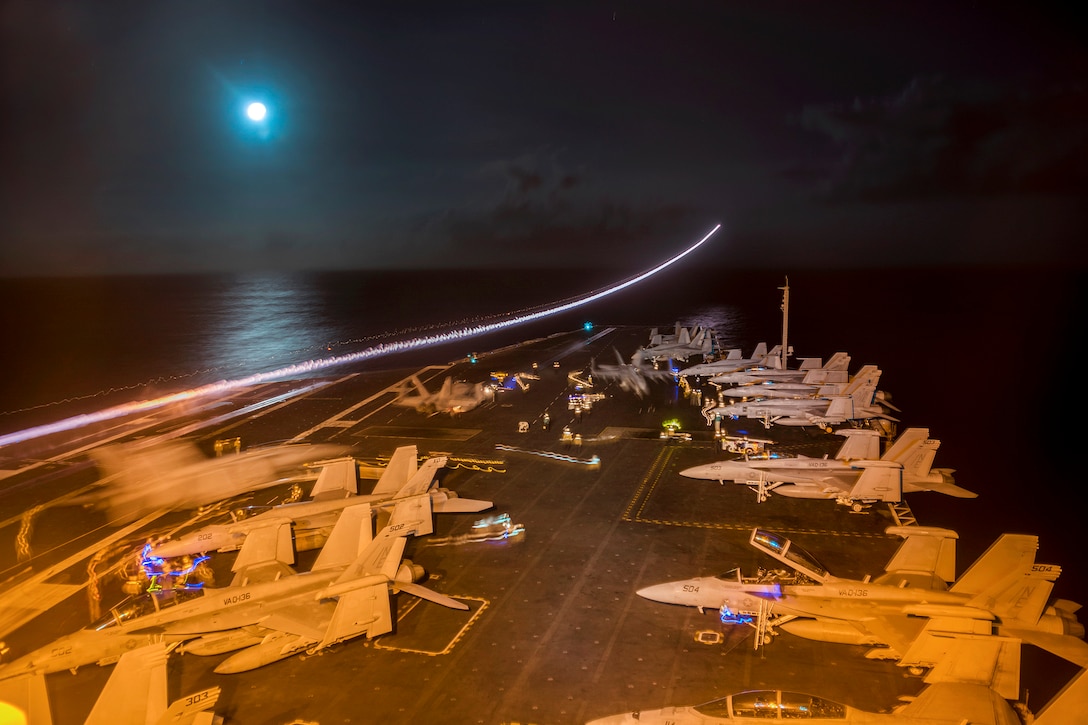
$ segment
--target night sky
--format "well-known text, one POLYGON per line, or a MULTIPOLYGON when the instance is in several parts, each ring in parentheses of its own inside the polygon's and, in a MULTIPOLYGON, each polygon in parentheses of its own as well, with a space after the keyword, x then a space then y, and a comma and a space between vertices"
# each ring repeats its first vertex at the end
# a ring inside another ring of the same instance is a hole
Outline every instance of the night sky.
POLYGON ((583 266, 641 269, 687 246, 720 221, 725 227, 709 258, 725 266, 778 268, 1004 264, 1085 265, 1085 190, 1088 186, 1088 52, 1072 4, 960 2, 464 2, 349 3, 160 1, 106 2, 20 0, 1 3, 0 276, 274 269, 583 266), (244 107, 254 99, 266 103, 270 115, 260 124, 247 120, 244 107))

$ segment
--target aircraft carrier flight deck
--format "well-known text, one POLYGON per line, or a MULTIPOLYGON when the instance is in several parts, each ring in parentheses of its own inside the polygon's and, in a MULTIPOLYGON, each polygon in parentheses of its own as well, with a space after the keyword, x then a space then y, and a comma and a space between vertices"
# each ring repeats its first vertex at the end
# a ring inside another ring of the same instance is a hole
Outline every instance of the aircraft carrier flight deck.
MULTIPOLYGON (((762 504, 747 486, 681 477, 680 470, 724 457, 696 397, 674 382, 652 382, 645 397, 608 385, 578 389, 593 359, 605 363, 646 343, 646 327, 568 331, 448 363, 473 341, 438 347, 428 353, 437 364, 402 366, 405 357, 333 369, 320 377, 267 383, 66 433, 3 449, 1 590, 12 590, 33 573, 56 567, 52 581, 82 586, 58 605, 4 634, 6 662, 86 624, 122 597, 121 577, 103 571, 87 586, 94 557, 138 546, 152 536, 196 525, 200 511, 174 511, 128 528, 107 547, 95 545, 123 527, 71 501, 97 478, 86 452, 101 443, 150 438, 195 440, 207 454, 234 439, 244 448, 286 442, 339 445, 363 464, 385 462, 398 446, 416 444, 421 457, 448 456, 438 482, 460 496, 495 502, 486 513, 435 514, 435 533, 409 540, 405 556, 428 571, 426 586, 469 606, 465 611, 446 609, 403 592, 394 596, 395 630, 381 637, 346 641, 313 656, 299 655, 241 674, 217 675, 212 670, 224 657, 174 653, 169 659, 170 699, 216 684, 223 689, 214 710, 229 723, 579 723, 614 713, 701 702, 744 689, 781 687, 871 710, 890 710, 902 695, 916 695, 924 683, 894 663, 865 659, 863 647, 818 643, 784 633, 758 648, 752 626, 722 624, 718 613, 645 600, 635 590, 660 582, 774 565, 747 544, 754 526, 782 533, 805 545, 836 576, 878 575, 901 540, 884 532, 898 521, 883 503, 859 513, 831 502, 770 497, 762 504), (499 384, 494 399, 457 415, 424 412, 392 403, 414 374, 431 390, 447 379, 499 384), (504 514, 509 517, 497 536, 481 536, 475 522, 504 514), (37 510, 31 529, 23 513, 37 510)), ((54 723, 82 723, 113 669, 90 665, 46 677, 54 723)), ((779 441, 776 450, 818 456, 834 453, 843 439, 811 427, 765 430, 757 422, 725 420, 722 433, 747 432, 779 441)), ((220 553, 210 563, 218 587, 229 582, 232 553, 220 553)), ((249 501, 264 503, 286 494, 284 486, 254 493, 249 501)), ((303 552, 297 568, 312 560, 303 552)))

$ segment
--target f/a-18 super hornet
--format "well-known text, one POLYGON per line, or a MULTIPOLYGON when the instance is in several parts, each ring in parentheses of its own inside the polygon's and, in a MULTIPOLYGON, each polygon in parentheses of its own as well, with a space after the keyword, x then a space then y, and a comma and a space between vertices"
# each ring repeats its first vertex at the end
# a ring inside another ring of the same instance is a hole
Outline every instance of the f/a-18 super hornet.
POLYGON ((287 475, 301 470, 304 464, 344 455, 344 446, 324 444, 292 444, 254 448, 213 458, 206 457, 194 444, 183 441, 160 441, 148 443, 139 441, 98 447, 89 453, 102 474, 101 481, 85 494, 69 501, 105 509, 114 523, 130 522, 159 509, 191 509, 255 490, 282 484, 287 475))
POLYGON ((905 539, 880 577, 857 580, 833 576, 809 553, 785 537, 756 528, 750 537, 752 546, 793 570, 787 575, 770 573, 745 578, 738 568, 718 577, 704 577, 658 584, 638 590, 638 595, 654 601, 719 610, 724 622, 749 624, 757 629, 756 646, 768 643, 779 630, 814 640, 868 646, 867 658, 890 659, 919 673, 938 662, 950 642, 958 637, 1011 636, 1044 649, 1082 666, 1088 666, 1088 645, 1084 641, 1084 628, 1074 614, 1080 606, 1060 599, 1048 605, 1050 593, 1061 567, 1036 563, 1037 536, 1004 534, 958 579, 954 578, 956 532, 933 527, 905 526, 886 530, 905 539))
POLYGON ((36 673, 48 674, 93 663, 110 664, 126 651, 154 642, 188 642, 183 650, 196 654, 236 653, 216 666, 219 673, 243 672, 303 651, 314 652, 358 636, 375 637, 392 631, 392 594, 403 591, 450 608, 466 610, 468 605, 417 584, 426 572, 402 557, 407 536, 430 534, 433 530, 429 495, 423 494, 397 502, 387 524, 374 536, 371 507, 366 504, 345 509, 309 572, 293 571, 289 521, 282 518, 249 533, 234 563, 235 578, 229 588, 161 591, 136 596, 111 609, 106 617, 84 629, 63 637, 0 668, 0 679, 36 673))
POLYGON ((759 502, 764 502, 771 493, 794 498, 830 499, 859 511, 876 501, 899 502, 905 492, 933 491, 961 498, 974 498, 977 494, 955 485, 951 469, 933 468, 932 463, 941 441, 929 438, 929 429, 911 428, 903 432, 883 456, 876 455, 879 449, 879 433, 870 429, 845 429, 837 431, 848 438, 833 458, 788 457, 768 456, 709 463, 682 470, 679 475, 692 478, 744 484, 755 491, 759 502))
POLYGON ((696 705, 645 709, 590 720, 586 725, 685 725, 744 724, 787 721, 865 725, 1022 725, 1025 721, 1038 725, 1071 725, 1087 723, 1084 707, 1088 699, 1088 671, 1082 670, 1056 695, 1033 715, 1022 718, 1018 712, 1028 711, 1012 683, 1020 681, 1019 641, 993 638, 997 641, 956 640, 943 664, 926 679, 927 684, 918 695, 886 712, 871 712, 807 693, 780 689, 762 689, 737 692, 696 705))
POLYGON ((635 352, 630 363, 625 362, 619 352, 615 349, 617 364, 599 364, 591 360, 590 374, 594 382, 615 383, 624 391, 633 393, 642 398, 650 393, 650 381, 672 381, 676 379, 671 371, 655 369, 645 364, 642 359, 640 350, 635 352))
POLYGON ((707 328, 696 328, 692 331, 683 327, 678 327, 678 333, 675 340, 654 342, 638 351, 639 359, 661 362, 672 360, 686 361, 692 356, 698 355, 703 356, 711 352, 713 345, 713 332, 707 328))
POLYGON ((798 368, 786 368, 778 367, 779 357, 768 355, 767 360, 770 364, 750 366, 746 368, 711 376, 709 382, 719 385, 744 385, 766 383, 818 385, 849 382, 850 376, 848 371, 851 358, 846 352, 837 352, 825 363, 819 358, 802 358, 798 368))
MULTIPOLYGON (((172 702, 168 701, 167 661, 172 646, 159 642, 134 649, 122 654, 85 720, 83 725, 222 725, 223 717, 213 712, 221 689, 215 686, 188 694, 172 702)), ((0 682, 0 722, 36 725, 53 725, 53 716, 44 675, 40 673, 0 682), (22 719, 6 719, 3 707, 5 703, 21 711, 22 719)))
POLYGON ((442 413, 456 415, 474 409, 484 403, 494 401, 495 389, 488 383, 471 383, 463 381, 456 381, 451 377, 445 378, 439 390, 434 392, 430 392, 418 376, 412 375, 405 386, 400 389, 394 403, 401 406, 412 407, 421 412, 433 415, 442 413))
POLYGON ((323 545, 344 508, 364 504, 394 504, 400 500, 425 493, 431 497, 433 510, 437 513, 479 512, 491 508, 492 502, 458 497, 455 492, 432 485, 438 472, 447 462, 446 456, 427 459, 421 467, 417 463, 417 445, 397 447, 370 494, 359 494, 356 461, 351 457, 324 462, 309 501, 243 509, 232 512, 232 523, 213 524, 171 539, 152 543, 144 553, 144 557, 161 559, 200 554, 212 551, 230 551, 241 547, 249 532, 266 525, 269 520, 290 519, 295 551, 313 550, 323 545))
POLYGON ((703 413, 709 422, 716 417, 745 418, 759 420, 767 429, 773 425, 816 426, 830 430, 831 426, 851 421, 878 418, 894 420, 886 411, 877 390, 881 370, 874 367, 871 374, 855 376, 841 394, 824 396, 819 398, 766 398, 704 408, 703 413))
POLYGON ((684 377, 693 377, 697 376, 711 378, 720 375, 744 370, 755 367, 760 367, 776 364, 780 359, 781 346, 777 345, 769 351, 765 342, 760 342, 755 347, 751 357, 744 357, 741 349, 737 348, 728 350, 724 356, 714 360, 701 362, 683 369, 678 374, 684 377))

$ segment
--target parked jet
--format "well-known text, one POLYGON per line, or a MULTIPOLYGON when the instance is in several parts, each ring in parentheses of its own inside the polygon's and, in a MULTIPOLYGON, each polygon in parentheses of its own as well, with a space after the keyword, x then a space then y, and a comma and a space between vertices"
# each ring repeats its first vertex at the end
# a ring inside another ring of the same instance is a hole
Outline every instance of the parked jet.
POLYGON ((715 416, 737 418, 744 417, 761 421, 766 429, 776 425, 809 426, 814 425, 830 430, 830 426, 853 420, 880 418, 893 420, 877 400, 877 386, 881 371, 875 368, 873 373, 865 376, 856 376, 842 394, 813 399, 764 399, 704 408, 703 414, 711 422, 715 416))
POLYGON ((215 551, 231 551, 241 547, 250 531, 266 525, 268 521, 283 518, 291 521, 295 552, 318 548, 324 544, 330 531, 345 508, 361 504, 394 504, 399 500, 425 493, 430 495, 434 512, 479 512, 491 507, 493 502, 461 498, 454 492, 433 485, 437 472, 448 462, 445 457, 430 457, 417 471, 417 446, 397 447, 381 477, 370 494, 359 495, 355 459, 346 458, 325 462, 311 495, 312 500, 265 507, 247 511, 248 515, 229 524, 214 524, 174 539, 156 543, 145 552, 145 557, 162 559, 215 551))
POLYGON ((744 369, 757 365, 767 364, 770 359, 778 360, 781 346, 777 345, 769 352, 766 343, 760 342, 755 348, 751 357, 743 358, 741 349, 733 349, 728 352, 726 357, 688 367, 680 371, 680 375, 685 377, 700 376, 713 376, 744 369))
POLYGON ((437 392, 429 392, 418 376, 414 375, 409 379, 409 383, 400 389, 394 403, 403 406, 412 407, 419 411, 432 415, 442 413, 453 415, 471 410, 486 402, 494 401, 495 392, 491 385, 483 383, 471 383, 460 381, 454 381, 452 377, 447 377, 437 392))
POLYGON ((859 511, 867 504, 878 501, 900 502, 904 492, 933 491, 961 498, 973 498, 978 495, 955 485, 951 469, 931 468, 940 440, 929 439, 929 429, 912 427, 903 432, 883 456, 879 456, 879 433, 869 429, 844 429, 837 432, 848 437, 833 459, 804 457, 758 457, 745 460, 721 461, 688 468, 679 473, 685 477, 743 484, 755 491, 759 502, 765 501, 772 491, 783 496, 795 498, 830 499, 859 511))
POLYGON ((102 483, 89 493, 70 502, 104 508, 115 523, 130 522, 159 509, 185 509, 194 508, 254 490, 283 483, 285 473, 299 469, 305 463, 343 455, 344 447, 333 445, 309 445, 295 444, 258 448, 208 459, 193 443, 181 441, 149 443, 137 442, 98 447, 89 453, 102 472, 102 483))
MULTIPOLYGON (((712 378, 709 383, 716 385, 734 385, 721 391, 723 395, 736 398, 775 397, 819 397, 823 395, 841 394, 852 378, 848 372, 850 357, 844 353, 837 353, 828 364, 820 366, 818 359, 810 358, 804 359, 800 368, 787 370, 769 369, 759 372, 734 373, 712 378), (804 367, 810 360, 816 363, 815 367, 804 367)), ((864 376, 872 374, 876 366, 865 366, 856 374, 864 376)))
MULTIPOLYGON (((203 689, 168 704, 167 661, 171 647, 160 642, 135 649, 122 654, 83 725, 219 725, 224 719, 212 712, 220 693, 219 686, 203 689)), ((17 705, 26 717, 22 722, 32 725, 51 725, 53 721, 44 676, 39 673, 0 683, 0 702, 10 702, 17 705)), ((17 722, 0 717, 0 723, 17 722)))
POLYGON ((467 605, 416 584, 426 572, 401 557, 406 536, 432 533, 430 497, 424 494, 397 502, 387 525, 373 537, 371 507, 365 504, 345 509, 309 572, 297 573, 289 565, 293 558, 288 520, 273 521, 249 534, 234 563, 235 578, 229 588, 165 591, 135 596, 113 608, 103 620, 18 659, 0 669, 0 680, 38 672, 48 674, 92 663, 110 664, 126 651, 151 643, 196 640, 185 649, 198 655, 244 650, 219 665, 217 672, 235 672, 266 664, 304 649, 316 651, 343 640, 363 635, 374 637, 392 630, 390 592, 404 591, 451 608, 467 609, 467 605))
POLYGON ((1079 606, 1060 600, 1047 605, 1053 582, 1061 572, 1060 566, 1036 564, 1037 536, 1004 534, 958 579, 954 578, 956 532, 931 527, 889 527, 886 532, 905 538, 880 577, 855 580, 834 577, 809 553, 782 536, 756 528, 749 539, 752 546, 797 572, 777 582, 765 577, 744 577, 737 568, 725 575, 670 582, 643 588, 636 594, 657 602, 719 609, 725 622, 749 624, 757 629, 756 646, 768 643, 778 629, 809 639, 873 647, 865 657, 897 660, 898 664, 918 672, 935 665, 957 637, 1010 636, 1034 644, 1083 667, 1088 666, 1088 643, 1083 642, 1084 628, 1074 615, 1079 606))
MULTIPOLYGON (((655 710, 643 710, 597 718, 587 725, 621 725, 626 722, 641 725, 712 725, 716 723, 736 723, 795 722, 852 725, 1020 725, 1025 722, 1001 692, 980 679, 954 673, 936 679, 909 701, 888 712, 871 712, 806 693, 772 689, 749 690, 695 705, 655 710)), ((1088 676, 1080 672, 1070 687, 1059 692, 1034 718, 1035 725, 1068 725, 1085 722, 1084 707, 1088 692, 1088 676)), ((959 663, 975 659, 978 671, 1015 657, 1009 652, 1018 646, 1015 642, 1004 642, 1001 648, 979 660, 967 652, 956 657, 959 663)))
POLYGON ((595 382, 603 381, 617 384, 622 390, 633 393, 641 397, 648 395, 650 390, 649 381, 672 381, 676 379, 673 373, 667 370, 658 370, 645 365, 640 356, 640 351, 636 351, 630 363, 625 363, 618 350, 614 350, 616 354, 617 365, 601 364, 591 361, 590 373, 595 382))
POLYGON ((753 365, 740 370, 730 371, 712 376, 708 382, 719 385, 740 385, 777 382, 782 383, 790 382, 817 385, 846 382, 850 379, 848 371, 851 358, 846 352, 837 352, 823 364, 820 358, 802 358, 798 368, 782 368, 778 366, 778 358, 768 356, 768 364, 753 365))
POLYGON ((638 351, 642 359, 657 362, 672 360, 687 361, 692 355, 708 355, 713 348, 713 342, 712 331, 706 328, 697 329, 692 333, 686 328, 679 328, 679 333, 676 341, 654 343, 638 351))

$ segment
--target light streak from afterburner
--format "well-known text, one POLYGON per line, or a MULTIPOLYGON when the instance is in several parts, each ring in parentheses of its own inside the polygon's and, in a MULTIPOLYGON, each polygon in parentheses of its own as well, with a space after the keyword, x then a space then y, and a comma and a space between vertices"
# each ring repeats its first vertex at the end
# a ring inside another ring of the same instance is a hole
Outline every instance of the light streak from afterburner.
POLYGON ((651 269, 617 284, 567 302, 493 322, 400 341, 379 344, 358 352, 310 361, 230 381, 222 381, 144 401, 132 402, 92 413, 79 415, 56 422, 0 436, 0 447, 121 417, 239 388, 321 370, 338 365, 372 359, 381 356, 417 349, 492 332, 568 311, 596 301, 639 283, 672 265, 692 253, 710 239, 722 226, 718 224, 700 240, 682 252, 651 269))

